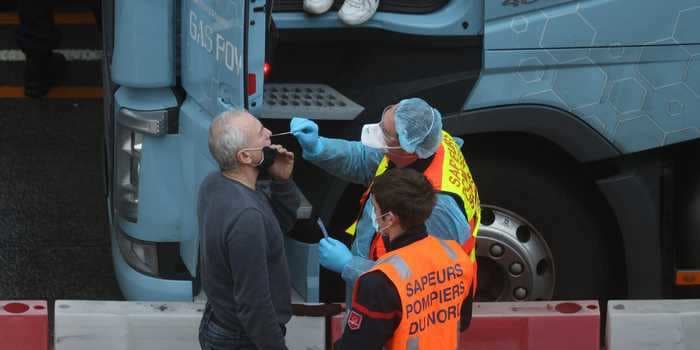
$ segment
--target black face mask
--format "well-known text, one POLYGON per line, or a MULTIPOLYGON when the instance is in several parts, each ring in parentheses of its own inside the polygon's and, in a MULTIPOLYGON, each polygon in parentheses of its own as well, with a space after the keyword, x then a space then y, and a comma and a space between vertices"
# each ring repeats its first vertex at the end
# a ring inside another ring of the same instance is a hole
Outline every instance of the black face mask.
POLYGON ((260 169, 261 175, 267 175, 268 170, 274 162, 278 154, 277 150, 273 148, 267 146, 262 148, 262 153, 263 159, 261 163, 256 166, 260 169))

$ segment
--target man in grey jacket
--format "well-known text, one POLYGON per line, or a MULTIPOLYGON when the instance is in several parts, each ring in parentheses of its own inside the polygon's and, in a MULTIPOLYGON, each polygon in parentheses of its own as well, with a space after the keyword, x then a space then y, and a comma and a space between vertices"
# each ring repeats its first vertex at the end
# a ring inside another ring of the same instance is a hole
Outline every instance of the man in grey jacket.
POLYGON ((200 185, 198 203, 198 218, 201 237, 201 262, 203 287, 208 299, 200 327, 199 341, 202 349, 286 349, 284 341, 285 325, 291 317, 291 304, 289 274, 283 241, 283 232, 289 231, 295 222, 299 199, 291 179, 295 155, 279 145, 271 145, 270 132, 254 116, 244 111, 230 111, 221 114, 213 121, 209 131, 209 150, 221 169, 208 175, 200 185), (267 172, 272 180, 266 192, 257 179, 261 172, 267 172))

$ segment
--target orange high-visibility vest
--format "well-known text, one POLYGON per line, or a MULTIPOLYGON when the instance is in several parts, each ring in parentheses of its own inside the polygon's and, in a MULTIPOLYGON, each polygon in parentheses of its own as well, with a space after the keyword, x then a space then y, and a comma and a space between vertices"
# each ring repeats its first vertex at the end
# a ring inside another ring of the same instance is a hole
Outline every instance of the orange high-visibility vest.
MULTIPOLYGON (((464 251, 468 253, 472 262, 476 263, 475 245, 480 219, 480 203, 477 190, 468 166, 457 144, 449 133, 442 131, 442 140, 429 166, 423 173, 439 193, 448 194, 456 200, 463 212, 471 229, 471 236, 462 244, 464 251)), ((369 257, 375 260, 387 252, 379 233, 375 233, 370 249, 369 257)), ((389 161, 388 157, 384 156, 375 173, 375 177, 381 175, 388 169, 389 161)), ((371 184, 360 199, 360 214, 361 216, 371 189, 371 184)), ((359 217, 351 226, 346 229, 347 233, 354 236, 359 217)))
POLYGON ((472 291, 471 287, 473 280, 473 264, 459 244, 452 240, 443 240, 429 236, 416 242, 385 254, 370 271, 378 270, 384 273, 396 288, 401 300, 401 320, 395 332, 385 345, 388 350, 418 349, 422 350, 439 349, 458 349, 460 315, 461 305, 472 291))

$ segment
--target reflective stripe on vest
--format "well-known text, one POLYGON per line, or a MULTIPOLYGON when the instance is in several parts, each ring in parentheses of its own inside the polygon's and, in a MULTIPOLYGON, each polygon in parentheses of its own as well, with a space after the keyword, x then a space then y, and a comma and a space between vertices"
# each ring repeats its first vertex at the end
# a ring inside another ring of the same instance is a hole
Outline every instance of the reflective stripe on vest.
POLYGON ((410 337, 407 342, 406 350, 419 350, 419 338, 417 337, 410 337))
MULTIPOLYGON (((467 164, 457 144, 449 133, 442 131, 442 142, 435 154, 435 157, 424 173, 433 186, 438 192, 450 195, 457 201, 466 217, 471 229, 471 236, 462 245, 464 251, 469 252, 472 262, 476 262, 475 244, 481 217, 479 196, 474 181, 467 164)), ((355 235, 360 214, 362 215, 371 188, 371 184, 360 199, 360 209, 358 217, 346 231, 349 235, 355 235)), ((375 173, 375 177, 381 175, 388 169, 389 163, 388 157, 384 156, 375 173)), ((376 258, 382 256, 386 251, 382 245, 369 249, 376 252, 376 258)), ((376 239, 379 235, 375 233, 373 244, 380 243, 381 239, 376 239)))
POLYGON ((395 332, 385 345, 388 350, 418 349, 422 350, 437 349, 456 349, 458 345, 459 326, 461 305, 471 291, 469 287, 473 281, 473 265, 467 255, 456 241, 440 240, 432 235, 386 254, 385 254, 370 271, 381 270, 394 285, 401 299, 401 320, 395 332))
POLYGON ((412 274, 410 269, 404 260, 400 256, 396 255, 392 255, 387 257, 386 259, 382 259, 380 263, 388 264, 392 266, 397 272, 399 277, 403 280, 410 278, 412 274))

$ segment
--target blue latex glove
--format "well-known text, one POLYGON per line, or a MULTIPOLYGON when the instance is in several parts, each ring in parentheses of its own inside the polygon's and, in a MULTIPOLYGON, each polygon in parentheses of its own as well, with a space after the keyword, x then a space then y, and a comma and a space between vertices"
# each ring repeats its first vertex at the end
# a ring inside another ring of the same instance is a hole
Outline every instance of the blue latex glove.
POLYGON ((320 240, 319 245, 319 250, 320 264, 330 270, 341 273, 346 265, 352 260, 352 254, 348 248, 341 242, 335 239, 329 237, 320 240))
POLYGON ((309 152, 313 154, 318 153, 320 146, 318 130, 318 125, 311 120, 305 118, 293 117, 290 123, 290 130, 295 137, 296 137, 304 152, 309 152))

